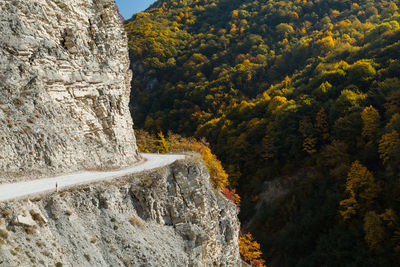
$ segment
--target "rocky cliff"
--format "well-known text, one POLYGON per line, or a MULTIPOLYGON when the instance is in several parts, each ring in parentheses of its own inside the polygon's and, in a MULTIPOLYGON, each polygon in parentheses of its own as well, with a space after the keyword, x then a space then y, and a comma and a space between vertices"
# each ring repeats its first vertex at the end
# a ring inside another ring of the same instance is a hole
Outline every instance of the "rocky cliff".
POLYGON ((202 163, 191 161, 180 161, 156 171, 129 176, 108 182, 100 183, 34 198, 29 201, 18 200, 0 204, 0 266, 32 266, 36 265, 57 266, 179 266, 241 266, 238 248, 239 223, 237 217, 237 207, 220 194, 214 191, 209 182, 209 173, 202 163))
POLYGON ((85 168, 106 168, 114 166, 122 167, 137 161, 139 157, 132 129, 132 121, 128 108, 131 75, 127 49, 127 41, 113 0, 1 0, 0 5, 0 154, 0 177, 51 172, 62 172, 85 168))

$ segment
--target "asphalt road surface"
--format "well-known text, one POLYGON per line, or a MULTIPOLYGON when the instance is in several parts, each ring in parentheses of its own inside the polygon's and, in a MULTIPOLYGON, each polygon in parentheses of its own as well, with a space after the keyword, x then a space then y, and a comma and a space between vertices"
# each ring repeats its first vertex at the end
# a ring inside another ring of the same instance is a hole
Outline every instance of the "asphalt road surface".
POLYGON ((161 167, 168 165, 179 159, 184 159, 185 155, 167 154, 151 154, 143 153, 142 155, 145 161, 132 167, 124 169, 112 171, 87 171, 48 178, 46 178, 16 183, 0 185, 0 201, 3 201, 39 193, 56 190, 56 183, 59 189, 76 185, 86 184, 101 180, 107 180, 129 174, 136 173, 161 167))

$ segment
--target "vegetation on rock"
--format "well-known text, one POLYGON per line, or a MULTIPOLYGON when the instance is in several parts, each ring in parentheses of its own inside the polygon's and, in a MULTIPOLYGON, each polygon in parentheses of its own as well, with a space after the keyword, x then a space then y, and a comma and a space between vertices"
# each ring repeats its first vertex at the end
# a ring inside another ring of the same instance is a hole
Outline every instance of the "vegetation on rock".
MULTIPOLYGON (((220 191, 240 209, 240 197, 235 193, 235 189, 229 190, 228 176, 223 168, 221 163, 211 151, 205 139, 198 141, 193 138, 183 138, 182 136, 169 132, 167 138, 160 132, 157 137, 141 129, 135 130, 138 148, 141 152, 166 153, 174 152, 195 151, 200 153, 210 173, 210 180, 215 189, 220 191)), ((241 234, 239 240, 239 250, 244 260, 250 263, 254 266, 261 267, 265 267, 264 261, 261 257, 262 254, 259 243, 255 241, 251 234, 247 233, 248 234, 241 234)))
POLYGON ((211 150, 208 143, 203 138, 200 142, 193 138, 185 138, 177 134, 173 134, 172 132, 168 132, 168 136, 166 137, 160 132, 158 133, 158 137, 138 128, 135 132, 137 140, 137 144, 140 151, 146 153, 160 153, 164 154, 172 152, 180 153, 187 151, 194 151, 200 153, 204 162, 208 169, 210 174, 210 180, 214 188, 222 192, 239 208, 240 202, 240 197, 235 192, 235 190, 229 190, 228 175, 215 155, 211 153, 211 150))

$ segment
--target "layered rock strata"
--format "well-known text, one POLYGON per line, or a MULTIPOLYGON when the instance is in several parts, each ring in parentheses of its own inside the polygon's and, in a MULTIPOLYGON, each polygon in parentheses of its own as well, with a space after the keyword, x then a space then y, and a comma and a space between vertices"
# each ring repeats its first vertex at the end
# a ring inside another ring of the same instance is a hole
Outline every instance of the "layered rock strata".
POLYGON ((29 266, 38 265, 53 266, 59 262, 63 266, 157 266, 170 267, 183 266, 241 266, 238 244, 239 223, 237 217, 237 207, 220 194, 214 191, 209 182, 209 175, 205 166, 199 162, 187 161, 179 161, 167 167, 140 175, 132 175, 109 182, 105 182, 34 198, 29 201, 18 200, 0 204, 0 266, 29 266))
POLYGON ((130 90, 131 73, 129 67, 127 40, 113 0, 1 0, 0 6, 0 180, 6 176, 33 174, 37 172, 62 172, 85 168, 100 168, 121 167, 132 164, 139 159, 128 106, 130 90))

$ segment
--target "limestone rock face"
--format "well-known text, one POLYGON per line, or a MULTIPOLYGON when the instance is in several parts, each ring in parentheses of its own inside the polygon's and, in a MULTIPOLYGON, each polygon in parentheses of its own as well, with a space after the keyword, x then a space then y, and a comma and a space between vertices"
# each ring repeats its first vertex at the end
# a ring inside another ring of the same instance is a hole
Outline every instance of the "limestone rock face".
POLYGON ((131 74, 129 67, 127 40, 113 0, 1 0, 0 6, 0 177, 11 176, 15 173, 22 174, 33 174, 38 171, 51 172, 62 172, 85 168, 108 168, 114 166, 120 167, 131 164, 139 159, 128 105, 129 99, 131 74))
POLYGON ((210 186, 207 168, 201 163, 189 161, 180 161, 158 170, 139 175, 132 175, 107 182, 89 185, 28 200, 18 200, 0 203, 0 231, 7 232, 6 239, 0 247, 0 266, 30 266, 35 265, 54 266, 58 261, 65 266, 160 266, 166 267, 187 266, 225 266, 230 267, 241 266, 238 245, 239 224, 236 206, 210 186), (17 223, 22 216, 27 221, 35 221, 35 226, 17 223), (30 220, 26 218, 32 216, 30 220))

